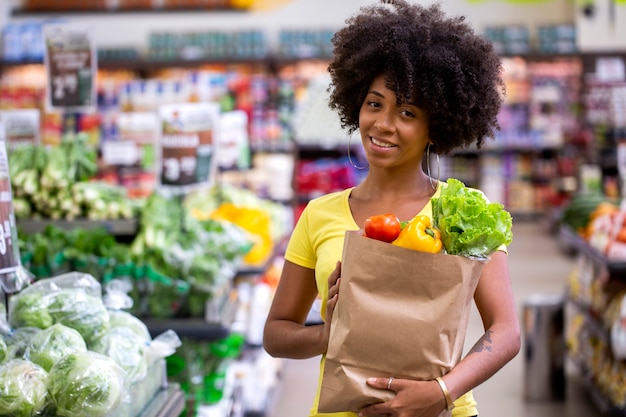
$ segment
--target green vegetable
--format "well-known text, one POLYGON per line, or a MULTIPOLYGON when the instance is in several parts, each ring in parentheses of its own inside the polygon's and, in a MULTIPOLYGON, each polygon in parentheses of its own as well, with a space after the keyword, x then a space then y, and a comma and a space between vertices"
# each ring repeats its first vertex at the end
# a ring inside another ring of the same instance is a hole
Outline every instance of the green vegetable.
POLYGON ((2 335, 0 335, 0 364, 4 362, 8 355, 8 347, 2 335))
POLYGON ((128 328, 143 342, 148 342, 152 340, 151 334, 143 321, 131 314, 125 311, 117 310, 119 311, 109 311, 110 325, 111 329, 118 327, 128 328))
POLYGON ((44 329, 52 325, 53 320, 48 311, 46 301, 40 292, 31 292, 16 295, 10 300, 15 300, 15 303, 10 303, 9 317, 9 321, 12 327, 16 328, 21 327, 34 327, 44 329))
POLYGON ((44 369, 29 361, 21 359, 14 359, 0 366, 0 415, 4 416, 19 417, 28 417, 40 415, 47 403, 47 391, 46 387, 48 375, 44 369))
POLYGON ((7 361, 11 359, 24 359, 27 352, 28 352, 30 343, 34 336, 41 332, 41 329, 34 327, 18 327, 9 336, 5 336, 8 350, 5 360, 7 361))
POLYGON ((30 360, 43 368, 48 372, 54 364, 70 353, 86 351, 87 349, 85 342, 81 335, 76 330, 58 323, 40 332, 34 336, 30 345, 30 360))
POLYGON ((124 391, 129 387, 124 372, 113 359, 95 352, 87 351, 73 353, 66 356, 54 365, 49 372, 48 381, 48 392, 54 405, 58 416, 63 417, 103 417, 116 408, 123 398, 124 391))
POLYGON ((564 225, 568 226, 575 231, 585 228, 589 224, 591 213, 602 203, 606 202, 617 203, 600 193, 576 193, 571 199, 563 208, 561 213, 560 222, 564 225))
POLYGON ((466 187, 461 181, 450 178, 442 189, 440 196, 431 199, 434 223, 441 232, 445 250, 449 254, 471 257, 486 258, 501 246, 510 244, 512 240, 512 220, 511 216, 500 203, 490 203, 480 191, 466 187))
POLYGON ((87 293, 81 289, 64 289, 50 295, 51 299, 48 309, 50 315, 55 323, 59 323, 77 330, 79 334, 83 337, 88 346, 93 342, 106 333, 109 328, 109 317, 108 312, 102 301, 101 297, 94 296, 87 293))
POLYGON ((142 337, 137 335, 133 330, 127 327, 113 327, 92 346, 92 350, 96 352, 101 353, 111 358, 125 371, 130 383, 142 380, 147 374, 149 363, 149 358, 147 354, 147 342, 142 337))

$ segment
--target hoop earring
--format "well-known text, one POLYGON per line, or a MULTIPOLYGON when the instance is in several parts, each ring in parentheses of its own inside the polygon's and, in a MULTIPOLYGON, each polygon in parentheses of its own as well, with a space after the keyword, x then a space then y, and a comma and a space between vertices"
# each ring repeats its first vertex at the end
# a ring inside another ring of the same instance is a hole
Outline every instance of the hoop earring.
POLYGON ((435 182, 433 182, 433 179, 431 175, 430 164, 430 152, 431 144, 429 143, 427 147, 426 154, 427 175, 432 189, 436 191, 440 180, 440 166, 439 156, 440 155, 436 154, 437 164, 437 178, 435 182))
POLYGON ((351 141, 354 131, 349 137, 348 143, 347 154, 348 159, 350 163, 354 168, 358 170, 362 170, 366 169, 370 166, 368 165, 362 166, 356 165, 353 161, 351 157, 351 141))

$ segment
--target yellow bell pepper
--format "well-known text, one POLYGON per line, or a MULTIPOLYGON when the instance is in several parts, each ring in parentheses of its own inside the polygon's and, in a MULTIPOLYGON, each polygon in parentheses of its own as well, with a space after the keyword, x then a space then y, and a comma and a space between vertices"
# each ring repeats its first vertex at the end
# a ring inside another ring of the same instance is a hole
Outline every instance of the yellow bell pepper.
POLYGON ((442 249, 442 244, 440 231, 431 227, 431 221, 429 217, 424 215, 418 215, 406 224, 402 229, 397 239, 392 242, 393 245, 429 253, 439 253, 442 249))

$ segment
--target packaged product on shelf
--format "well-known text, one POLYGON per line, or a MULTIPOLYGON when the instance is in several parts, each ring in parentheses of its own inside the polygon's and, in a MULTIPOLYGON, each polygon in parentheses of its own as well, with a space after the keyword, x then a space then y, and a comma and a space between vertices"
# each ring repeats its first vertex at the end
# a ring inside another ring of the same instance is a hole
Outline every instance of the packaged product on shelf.
POLYGON ((28 411, 32 415, 42 415, 53 417, 57 415, 136 417, 166 384, 165 358, 172 355, 182 344, 174 330, 167 330, 153 338, 144 323, 132 314, 105 306, 100 284, 90 275, 73 272, 37 281, 9 299, 9 317, 10 331, 1 331, 0 386, 17 390, 27 398, 16 396, 11 399, 3 395, 0 399, 0 414, 28 411), (32 372, 42 374, 43 398, 33 397, 29 390, 38 387, 30 382, 26 388, 18 384, 32 372), (27 400, 37 398, 37 402, 27 400))
POLYGON ((0 363, 0 387, 2 387, 2 396, 0 396, 0 415, 21 415, 26 416, 41 415, 47 406, 48 400, 47 391, 49 375, 44 369, 30 361, 25 359, 9 359, 4 363, 0 363))
POLYGON ((10 298, 8 314, 11 327, 33 327, 41 329, 45 329, 57 323, 61 323, 78 331, 88 344, 93 343, 109 329, 109 319, 108 312, 102 301, 101 286, 91 275, 72 272, 54 277, 40 280, 30 285, 10 298))

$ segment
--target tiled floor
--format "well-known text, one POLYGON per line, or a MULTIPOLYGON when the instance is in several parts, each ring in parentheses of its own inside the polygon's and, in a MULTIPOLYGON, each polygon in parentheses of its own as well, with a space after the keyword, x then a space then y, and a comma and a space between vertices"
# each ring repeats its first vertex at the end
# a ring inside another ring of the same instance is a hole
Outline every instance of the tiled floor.
MULTIPOLYGON (((523 389, 525 374, 523 350, 515 359, 508 364, 495 376, 473 391, 478 402, 481 417, 594 417, 602 415, 590 400, 576 370, 568 362, 567 369, 567 391, 565 401, 524 401, 523 389)), ((514 241, 509 250, 509 266, 521 318, 523 303, 533 293, 562 293, 565 288, 565 283, 574 266, 575 258, 565 254, 557 238, 547 232, 544 223, 521 222, 514 225, 514 241)), ((283 360, 280 381, 276 390, 272 406, 267 417, 307 417, 316 385, 319 362, 319 357, 307 360, 283 360)), ((469 325, 467 340, 474 342, 482 332, 482 328, 478 314, 475 310, 469 325)))

